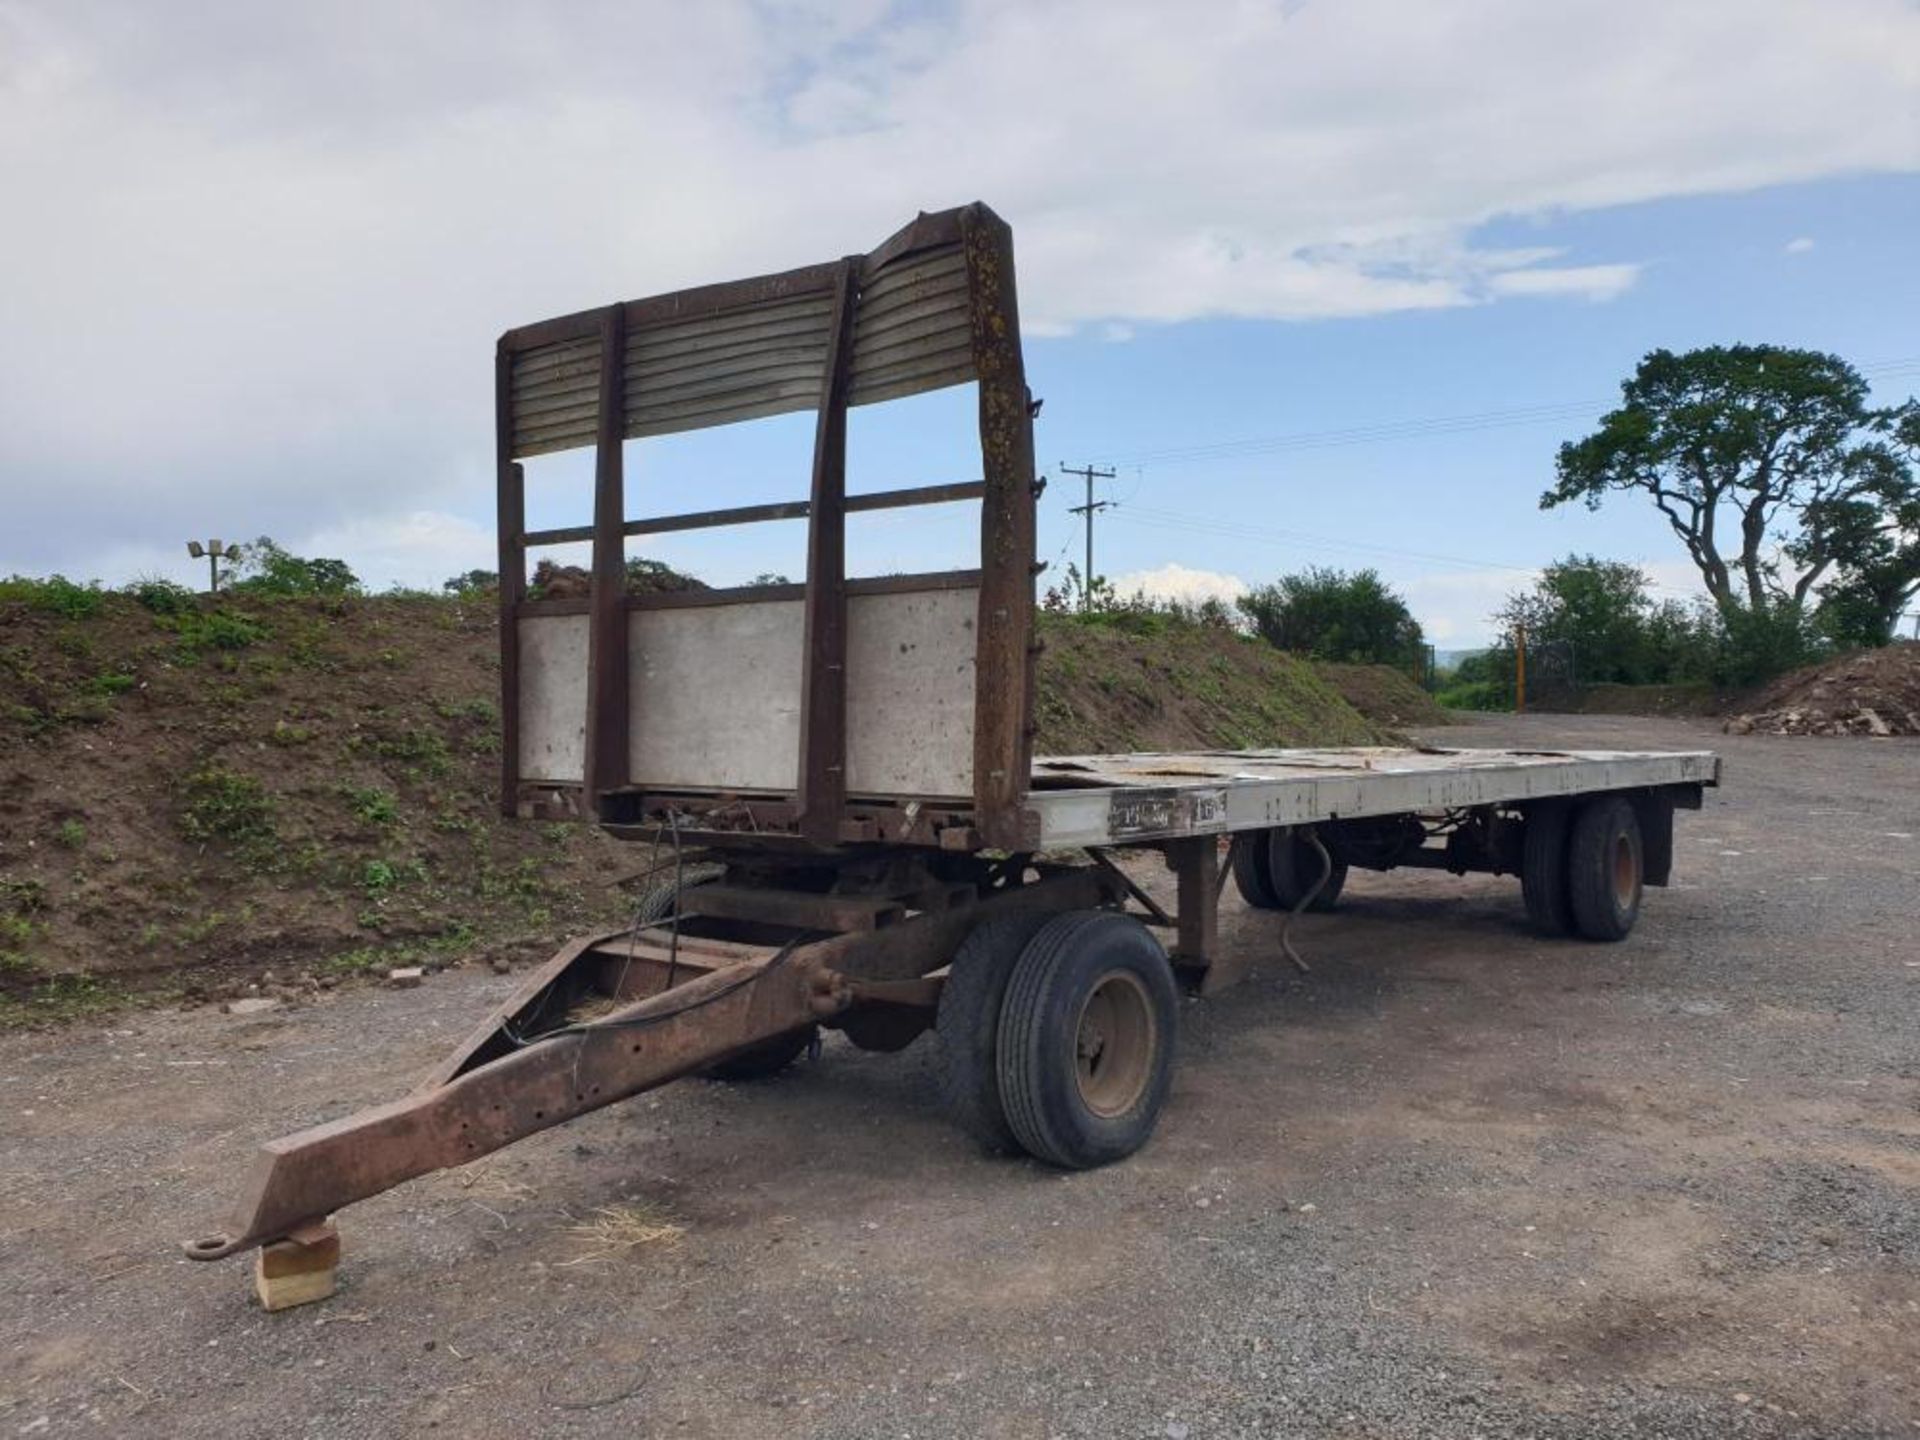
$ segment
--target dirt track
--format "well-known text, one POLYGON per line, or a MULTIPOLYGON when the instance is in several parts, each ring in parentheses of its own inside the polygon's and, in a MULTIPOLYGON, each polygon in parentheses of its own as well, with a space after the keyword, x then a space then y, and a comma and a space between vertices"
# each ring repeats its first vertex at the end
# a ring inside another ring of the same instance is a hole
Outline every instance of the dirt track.
POLYGON ((190 1265, 173 1246, 222 1214, 253 1142, 393 1096, 513 982, 454 971, 413 992, 361 989, 254 1021, 199 1010, 0 1042, 0 1434, 267 1435, 1033 1436, 1908 1435, 1920 1430, 1920 741, 1724 737, 1696 722, 1540 717, 1443 732, 1447 742, 1717 747, 1728 757, 1728 787, 1681 822, 1676 888, 1651 894, 1640 933, 1620 948, 1541 943, 1524 932, 1512 882, 1410 873, 1355 877, 1342 913, 1301 925, 1308 977, 1277 959, 1273 918, 1230 907, 1227 940, 1270 957, 1229 1001, 1188 1006, 1175 1093, 1156 1140, 1129 1164, 1078 1176, 979 1158, 937 1113, 926 1042, 895 1058, 830 1046, 823 1060, 767 1087, 676 1086, 527 1142, 467 1173, 431 1177, 347 1213, 343 1292, 327 1305, 269 1317, 249 1303, 244 1264, 190 1265), (668 1209, 687 1229, 679 1242, 596 1261, 572 1224, 633 1197, 668 1209))

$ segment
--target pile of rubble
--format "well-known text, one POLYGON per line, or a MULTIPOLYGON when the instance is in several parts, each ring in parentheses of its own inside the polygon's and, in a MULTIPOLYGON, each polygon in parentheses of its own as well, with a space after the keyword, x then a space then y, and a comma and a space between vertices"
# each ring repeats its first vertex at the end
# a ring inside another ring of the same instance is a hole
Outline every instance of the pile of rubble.
POLYGON ((1762 733, 1827 735, 1854 734, 1875 736, 1920 735, 1920 643, 1901 642, 1879 649, 1860 652, 1788 675, 1761 692, 1748 712, 1731 717, 1723 727, 1730 734, 1762 733))

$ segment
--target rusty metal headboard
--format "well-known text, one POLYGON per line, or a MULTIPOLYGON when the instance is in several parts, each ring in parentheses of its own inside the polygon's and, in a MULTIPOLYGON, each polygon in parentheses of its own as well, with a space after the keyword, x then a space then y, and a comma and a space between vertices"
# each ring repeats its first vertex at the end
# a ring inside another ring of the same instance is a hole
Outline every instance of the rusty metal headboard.
POLYGON ((752 828, 828 843, 892 839, 962 848, 1021 848, 1032 827, 1024 806, 1031 757, 1035 495, 1031 418, 1020 346, 1011 229, 984 204, 920 216, 871 253, 778 274, 622 303, 517 328, 500 337, 496 360, 504 807, 511 814, 568 789, 521 777, 520 620, 530 616, 585 613, 588 618, 583 786, 569 798, 580 812, 610 822, 644 822, 665 804, 696 818, 739 808, 737 795, 648 794, 648 776, 631 776, 628 616, 633 610, 800 599, 805 605, 796 786, 791 796, 754 798, 752 828), (910 797, 847 797, 847 599, 851 595, 978 587, 971 803, 929 807, 910 797), (818 412, 809 499, 633 520, 625 512, 622 441, 809 409, 818 412), (982 480, 850 496, 845 491, 846 409, 978 380, 982 480), (808 522, 806 584, 636 596, 625 593, 625 537, 804 516, 808 522), (852 512, 975 499, 982 503, 979 569, 850 580, 845 573, 845 516, 852 512), (596 451, 592 526, 527 532, 521 459, 591 445, 596 451), (592 542, 590 595, 582 599, 527 599, 526 549, 580 541, 592 542))

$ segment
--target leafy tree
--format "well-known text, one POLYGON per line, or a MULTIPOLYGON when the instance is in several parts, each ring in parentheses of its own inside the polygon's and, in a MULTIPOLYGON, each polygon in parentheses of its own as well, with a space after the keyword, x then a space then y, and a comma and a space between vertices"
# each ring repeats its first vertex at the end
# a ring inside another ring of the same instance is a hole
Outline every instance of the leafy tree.
POLYGON ((328 558, 307 559, 292 554, 269 537, 263 535, 242 549, 242 556, 234 572, 238 577, 227 588, 248 593, 286 596, 305 595, 339 596, 362 593, 360 582, 344 560, 328 558))
POLYGON ((1825 588, 1820 617, 1824 631, 1836 642, 1848 646, 1884 645, 1893 639, 1901 619, 1920 596, 1920 486, 1901 471, 1920 456, 1920 407, 1911 402, 1897 414, 1892 427, 1892 444, 1869 448, 1859 463, 1876 483, 1871 498, 1841 501, 1824 508, 1817 518, 1845 555, 1838 580, 1825 588))
POLYGON ((1480 711, 1511 711, 1515 704, 1515 674, 1510 647, 1462 655, 1454 667, 1440 676, 1435 698, 1444 708, 1480 711))
POLYGON ((1419 664, 1424 654, 1424 634, 1405 603, 1371 568, 1350 574, 1331 568, 1314 567, 1250 591, 1236 602, 1260 636, 1276 647, 1327 661, 1387 664, 1405 668, 1419 664))
POLYGON ((631 594, 639 594, 703 590, 709 588, 704 582, 692 576, 679 572, 664 562, 646 557, 628 557, 625 563, 626 591, 631 594))
POLYGON ((1530 646, 1556 644, 1570 646, 1575 669, 1581 682, 1641 684, 1668 678, 1652 640, 1652 619, 1657 607, 1650 594, 1651 579, 1635 565, 1590 556, 1573 555, 1547 566, 1534 588, 1512 595, 1493 619, 1503 636, 1523 627, 1530 646))
POLYGON ((1047 587, 1041 601, 1041 608, 1049 613, 1059 614, 1099 612, 1111 608, 1115 596, 1107 577, 1095 575, 1089 584, 1075 563, 1068 561, 1060 584, 1047 587))
POLYGON ((1743 608, 1753 617, 1776 615, 1782 604, 1805 610, 1825 581, 1841 592, 1909 598, 1920 578, 1910 522, 1901 526, 1919 492, 1912 464, 1920 435, 1915 403, 1883 410, 1868 405, 1868 386, 1855 367, 1835 356, 1785 347, 1740 345, 1648 354, 1622 387, 1623 405, 1605 415, 1593 435, 1560 447, 1556 484, 1541 497, 1542 509, 1580 500, 1595 509, 1614 492, 1649 496, 1686 547, 1719 609, 1743 608))
POLYGON ((476 568, 449 578, 443 582, 441 589, 446 595, 466 597, 493 591, 498 587, 499 579, 496 571, 476 568))

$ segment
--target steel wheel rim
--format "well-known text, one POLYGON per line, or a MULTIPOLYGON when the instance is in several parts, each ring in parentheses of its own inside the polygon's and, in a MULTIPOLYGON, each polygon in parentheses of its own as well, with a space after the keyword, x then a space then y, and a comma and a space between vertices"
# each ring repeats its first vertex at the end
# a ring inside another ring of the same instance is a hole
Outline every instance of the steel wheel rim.
POLYGON ((1116 969, 1097 979, 1083 1004, 1075 1031, 1075 1080, 1081 1100, 1096 1115, 1109 1119, 1127 1113, 1140 1101, 1151 1081, 1157 1042, 1157 1023, 1148 991, 1139 977, 1130 971, 1116 969))
POLYGON ((1638 877, 1632 843, 1628 835, 1622 834, 1615 839, 1612 868, 1613 886, 1617 905, 1624 911, 1633 903, 1638 877))

